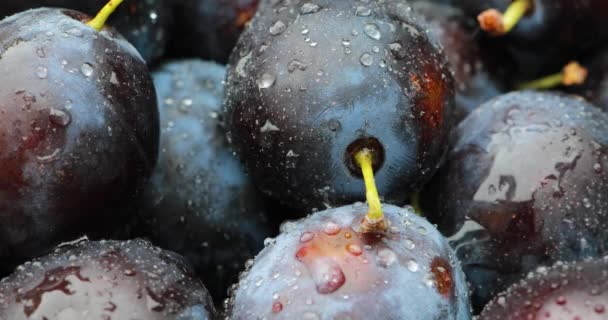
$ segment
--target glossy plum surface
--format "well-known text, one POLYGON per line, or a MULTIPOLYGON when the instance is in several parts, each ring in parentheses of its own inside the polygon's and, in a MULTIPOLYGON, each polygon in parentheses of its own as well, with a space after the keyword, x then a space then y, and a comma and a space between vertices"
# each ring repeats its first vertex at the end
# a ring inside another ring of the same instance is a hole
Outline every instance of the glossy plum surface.
POLYGON ((0 269, 9 268, 30 258, 40 255, 59 242, 85 234, 93 234, 117 228, 128 216, 114 209, 132 200, 151 172, 157 156, 159 125, 154 87, 145 63, 137 51, 112 29, 106 28, 98 32, 79 21, 88 17, 77 12, 55 9, 39 9, 18 14, 0 22, 0 269))
POLYGON ((488 102, 468 116, 455 130, 455 139, 447 158, 447 162, 424 192, 423 199, 424 212, 450 240, 473 288, 473 303, 478 309, 496 294, 541 265, 548 266, 557 261, 569 261, 604 255, 608 252, 608 200, 606 196, 608 189, 608 116, 582 99, 561 94, 526 91, 503 95, 488 102))
MULTIPOLYGON (((608 12, 608 2, 601 0, 586 0, 582 1, 560 0, 533 0, 533 9, 521 19, 515 28, 506 36, 496 38, 496 42, 501 42, 520 63, 519 72, 537 76, 549 70, 557 69, 574 57, 602 45, 608 38, 608 20, 605 13, 608 12)), ((503 12, 512 1, 508 0, 453 0, 454 5, 461 7, 473 17, 487 9, 494 8, 503 12)))
POLYGON ((225 67, 213 63, 196 60, 181 60, 164 64, 153 75, 159 101, 161 125, 161 140, 158 164, 139 202, 139 211, 144 223, 143 232, 161 246, 184 254, 192 263, 217 301, 222 301, 226 296, 228 287, 237 280, 238 273, 244 268, 245 261, 254 257, 263 247, 264 239, 272 235, 262 198, 245 174, 240 163, 229 148, 223 131, 220 127, 221 117, 220 113, 225 67))
POLYGON ((12 275, 0 281, 0 319, 22 320, 31 319, 53 319, 112 320, 135 319, 158 320, 201 320, 214 319, 215 313, 209 294, 200 281, 194 277, 192 271, 177 254, 155 247, 143 240, 117 241, 97 241, 79 240, 59 246, 54 252, 20 266, 12 275))
POLYGON ((412 3, 413 8, 423 17, 426 23, 426 33, 439 44, 447 59, 454 77, 454 82, 456 91, 455 102, 455 111, 453 117, 454 123, 457 123, 472 111, 488 100, 506 91, 506 86, 503 80, 509 78, 507 69, 512 63, 496 49, 480 39, 475 19, 465 15, 463 11, 454 6, 438 4, 427 0, 420 0, 412 3))
POLYGON ((223 63, 227 62, 229 56, 237 41, 239 36, 247 24, 255 14, 259 0, 176 0, 174 8, 175 23, 170 44, 168 48, 169 54, 180 56, 194 56, 223 63))
POLYGON ((257 14, 241 37, 231 57, 227 80, 225 108, 230 138, 260 190, 285 204, 307 212, 311 208, 320 208, 364 199, 365 195, 358 167, 353 160, 353 153, 365 146, 375 154, 376 180, 380 194, 390 203, 403 203, 410 192, 416 190, 431 177, 445 148, 454 93, 451 75, 442 55, 426 36, 409 4, 401 1, 393 1, 362 3, 356 1, 280 2, 267 0, 260 3, 257 14))
POLYGON ((554 320, 563 319, 586 320, 600 320, 608 318, 608 256, 597 260, 566 264, 560 263, 550 268, 541 268, 496 297, 484 310, 479 319, 484 320, 500 320, 504 319, 521 320, 554 320))
MULTIPOLYGON (((134 45, 147 62, 152 62, 161 57, 165 51, 169 36, 168 32, 173 20, 171 8, 172 0, 130 0, 123 3, 110 18, 108 24, 118 30, 130 43, 134 45)), ((42 7, 55 7, 81 11, 93 17, 109 0, 3 0, 0 6, 0 18, 14 14, 28 9, 42 7)))
POLYGON ((282 233, 258 255, 233 291, 233 296, 228 302, 227 316, 232 320, 247 319, 418 319, 470 319, 467 289, 463 274, 446 240, 430 223, 415 214, 411 207, 401 208, 389 205, 384 205, 384 212, 390 225, 386 233, 360 233, 360 223, 367 210, 367 206, 360 203, 319 212, 299 221, 284 223, 282 233))

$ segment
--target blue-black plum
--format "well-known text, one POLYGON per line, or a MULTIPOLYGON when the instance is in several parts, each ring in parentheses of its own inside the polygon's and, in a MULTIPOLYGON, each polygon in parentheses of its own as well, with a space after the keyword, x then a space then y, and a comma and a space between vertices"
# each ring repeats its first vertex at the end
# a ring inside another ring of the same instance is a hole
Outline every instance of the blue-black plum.
POLYGON ((549 268, 540 268, 525 279, 509 288, 506 292, 499 294, 484 310, 478 320, 501 320, 505 319, 518 320, 559 320, 563 319, 584 320, 600 320, 608 318, 608 256, 595 260, 573 263, 559 263, 549 268))
POLYGON ((472 111, 488 100, 506 91, 507 87, 505 80, 510 78, 509 69, 512 65, 511 60, 477 35, 476 20, 464 14, 464 12, 455 6, 444 5, 424 0, 412 2, 413 8, 423 17, 426 23, 426 33, 439 44, 448 61, 453 75, 456 92, 455 101, 455 110, 453 116, 453 120, 456 124, 472 111))
POLYGON ((265 209, 263 197, 258 193, 245 174, 241 164, 233 154, 225 140, 225 133, 221 126, 221 106, 225 68, 214 63, 197 60, 181 60, 163 64, 153 75, 158 97, 161 125, 161 138, 158 164, 149 183, 138 202, 140 215, 144 223, 143 227, 144 235, 151 237, 157 244, 185 255, 193 264, 216 300, 221 302, 226 296, 228 287, 237 280, 238 273, 244 268, 245 261, 254 257, 263 247, 264 239, 273 235, 265 209))
POLYGON ((172 56, 193 56, 225 63, 228 59, 231 52, 241 33, 247 24, 255 14, 259 0, 176 0, 173 8, 175 20, 175 24, 171 34, 171 41, 168 47, 168 54, 172 56))
POLYGON ((432 176, 445 149, 454 97, 453 79, 442 54, 428 38, 419 23, 419 18, 406 1, 392 1, 362 3, 355 1, 302 1, 280 2, 266 0, 259 4, 257 14, 241 36, 231 57, 227 78, 225 108, 229 137, 258 187, 264 193, 304 212, 312 208, 318 209, 364 199, 365 195, 358 167, 352 158, 357 151, 367 147, 374 155, 374 167, 379 191, 388 203, 402 203, 432 176))
POLYGON ((135 319, 158 320, 201 320, 214 319, 215 313, 209 293, 182 258, 174 253, 160 249, 143 240, 117 241, 90 241, 84 239, 61 245, 52 253, 24 264, 11 275, 0 282, 0 319, 22 320, 55 319, 135 319))
MULTIPOLYGON (((503 45, 520 64, 519 72, 534 76, 556 69, 568 62, 572 58, 603 45, 608 38, 608 20, 605 15, 608 10, 608 2, 601 0, 572 1, 568 0, 530 0, 531 7, 513 29, 503 37, 497 37, 495 42, 503 45)), ((459 6, 471 16, 475 17, 487 9, 496 9, 502 12, 514 1, 511 0, 453 0, 454 5, 459 6)))
POLYGON ((581 98, 555 93, 525 91, 503 95, 491 100, 469 115, 455 130, 453 143, 448 154, 446 163, 423 193, 423 208, 430 221, 438 224, 440 230, 450 238, 473 290, 473 303, 479 309, 495 295, 539 266, 547 266, 559 261, 570 261, 608 254, 608 200, 605 196, 608 190, 608 115, 581 98))
POLYGON ((10 268, 14 265, 41 254, 61 241, 85 234, 111 231, 127 219, 128 214, 115 209, 132 200, 148 178, 153 168, 157 155, 159 130, 158 113, 153 83, 145 63, 135 49, 111 27, 97 31, 83 23, 90 16, 74 11, 59 9, 37 9, 12 16, 0 22, 0 269, 10 268))
POLYGON ((234 320, 247 319, 376 319, 459 320, 470 319, 468 291, 464 276, 447 241, 429 222, 415 214, 411 207, 402 208, 389 205, 384 206, 385 219, 389 224, 388 231, 379 233, 362 233, 359 226, 368 209, 362 202, 356 204, 323 211, 296 222, 286 222, 282 227, 282 233, 259 254, 234 288, 233 295, 227 302, 227 317, 234 320))
MULTIPOLYGON (((134 45, 147 62, 153 62, 164 54, 173 20, 171 5, 173 0, 131 0, 125 2, 113 15, 109 20, 108 24, 117 29, 128 41, 134 45)), ((57 7, 81 11, 90 15, 95 15, 109 0, 3 0, 0 4, 0 18, 14 14, 28 9, 42 7, 57 7)))

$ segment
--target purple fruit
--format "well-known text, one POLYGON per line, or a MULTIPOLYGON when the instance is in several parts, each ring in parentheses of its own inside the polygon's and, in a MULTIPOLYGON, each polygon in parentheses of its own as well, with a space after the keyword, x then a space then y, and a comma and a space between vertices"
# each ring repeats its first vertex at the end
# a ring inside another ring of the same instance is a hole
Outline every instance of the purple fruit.
POLYGON ((250 268, 241 278, 228 303, 227 317, 234 320, 247 319, 344 319, 470 319, 467 288, 463 275, 450 247, 438 231, 424 219, 416 215, 412 209, 386 205, 384 211, 389 227, 385 233, 361 233, 360 223, 368 207, 359 203, 320 212, 299 221, 285 223, 281 234, 257 256, 250 268))

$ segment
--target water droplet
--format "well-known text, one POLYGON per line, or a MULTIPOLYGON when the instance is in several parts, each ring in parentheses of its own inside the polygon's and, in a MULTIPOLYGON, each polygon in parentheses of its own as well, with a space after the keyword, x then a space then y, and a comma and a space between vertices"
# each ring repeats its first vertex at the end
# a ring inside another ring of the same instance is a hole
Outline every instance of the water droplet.
POLYGON ((602 167, 599 163, 595 163, 593 166, 594 171, 598 173, 600 173, 602 171, 602 167))
POLYGON ((71 117, 69 113, 66 111, 61 110, 53 108, 51 108, 49 112, 49 120, 53 123, 59 126, 65 127, 68 126, 71 121, 71 117))
POLYGON ((57 148, 53 151, 53 152, 47 155, 39 156, 36 157, 37 161, 44 164, 51 163, 59 159, 61 153, 61 149, 57 148))
POLYGON ((355 11, 355 15, 357 16, 366 17, 371 15, 371 11, 369 8, 361 6, 358 6, 355 11))
POLYGON ((311 266, 310 271, 316 286, 317 292, 321 294, 327 294, 337 291, 345 282, 345 277, 342 269, 334 260, 327 258, 313 259, 311 266))
POLYGON ((419 266, 417 262, 412 259, 411 259, 406 262, 407 269, 412 272, 417 272, 419 268, 419 266))
POLYGON ((596 304, 594 307, 594 311, 598 314, 603 314, 605 311, 605 306, 602 304, 596 304))
POLYGON ((263 278, 259 276, 253 281, 255 281, 255 285, 256 287, 260 287, 261 286, 263 282, 263 278))
POLYGON ((304 71, 307 69, 307 65, 304 63, 296 59, 294 59, 289 62, 287 66, 289 74, 290 73, 292 73, 297 70, 304 71))
POLYGON ((348 244, 346 247, 347 251, 353 255, 356 256, 358 256, 362 254, 362 249, 359 245, 353 244, 348 244))
POLYGON ((82 31, 78 28, 76 27, 72 27, 65 30, 64 31, 66 34, 77 37, 82 37, 83 35, 82 31))
POLYGON ((567 301, 565 297, 561 295, 556 298, 556 303, 559 305, 565 305, 567 301))
POLYGON ((46 57, 46 53, 43 47, 39 47, 36 49, 36 53, 39 58, 44 58, 46 57))
POLYGON ((364 53, 360 58, 360 63, 363 65, 368 67, 372 65, 373 63, 373 58, 370 54, 366 53, 364 53))
POLYGON ((331 131, 335 132, 340 130, 341 128, 341 122, 337 119, 330 119, 328 122, 328 127, 331 131))
POLYGON ((314 13, 315 13, 321 10, 321 8, 319 5, 311 3, 305 3, 301 6, 300 11, 300 13, 303 15, 314 13))
POLYGON ((257 83, 259 88, 262 89, 267 89, 273 86, 276 80, 276 78, 273 74, 265 73, 258 79, 257 83))
POLYGON ((397 42, 395 42, 388 45, 389 49, 393 55, 395 59, 400 60, 404 59, 406 55, 406 53, 401 44, 397 42))
POLYGON ((281 302, 274 302, 272 306, 272 312, 274 313, 278 313, 282 311, 283 310, 283 306, 281 302))
POLYGON ((282 20, 277 20, 269 29, 269 33, 270 31, 271 35, 278 35, 284 32, 287 28, 287 27, 284 22, 280 21, 282 20))
POLYGON ((276 131, 280 131, 280 129, 269 120, 267 119, 264 125, 260 128, 260 132, 265 133, 265 132, 276 131))
POLYGON ((68 101, 67 99, 64 106, 66 110, 70 110, 73 106, 73 104, 72 100, 68 99, 68 101))
POLYGON ((406 248, 410 250, 413 250, 415 247, 415 245, 413 241, 409 239, 406 239, 404 243, 406 248))
POLYGON ((366 24, 363 29, 365 34, 369 36, 371 38, 375 40, 380 40, 381 38, 381 34, 379 29, 377 25, 373 24, 369 23, 371 24, 366 24))
POLYGON ((305 243, 310 241, 314 238, 314 234, 310 232, 303 232, 300 237, 300 242, 305 243))
POLYGON ((335 235, 339 233, 341 229, 336 223, 332 222, 329 222, 325 224, 323 228, 323 232, 329 235, 335 235))
POLYGON ((584 207, 588 209, 592 207, 591 203, 589 199, 585 197, 585 198, 582 199, 583 205, 584 207))
POLYGON ((125 269, 123 272, 124 275, 131 277, 137 274, 136 273, 134 270, 130 269, 125 269))
POLYGON ((47 78, 48 74, 48 70, 47 68, 42 66, 38 66, 36 70, 36 74, 40 79, 44 79, 47 78))
POLYGON ((377 260, 379 265, 386 268, 387 267, 391 266, 395 262, 397 258, 395 253, 390 249, 386 248, 383 248, 378 250, 377 255, 377 260))
POLYGON ((422 235, 426 235, 428 234, 428 230, 425 227, 421 226, 417 228, 418 233, 420 233, 422 235))
POLYGON ((93 75, 94 70, 91 64, 87 63, 84 63, 81 67, 80 69, 81 73, 87 77, 89 77, 93 75))

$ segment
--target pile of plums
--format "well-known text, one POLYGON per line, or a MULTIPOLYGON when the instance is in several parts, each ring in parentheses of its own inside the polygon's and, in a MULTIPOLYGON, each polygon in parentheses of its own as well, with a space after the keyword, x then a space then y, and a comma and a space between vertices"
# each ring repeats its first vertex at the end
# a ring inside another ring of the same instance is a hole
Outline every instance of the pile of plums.
POLYGON ((608 1, 600 0, 5 0, 0 3, 0 171, 0 320, 119 320, 126 319, 175 320, 305 320, 409 319, 424 320, 557 319, 608 320, 608 48, 608 1))

